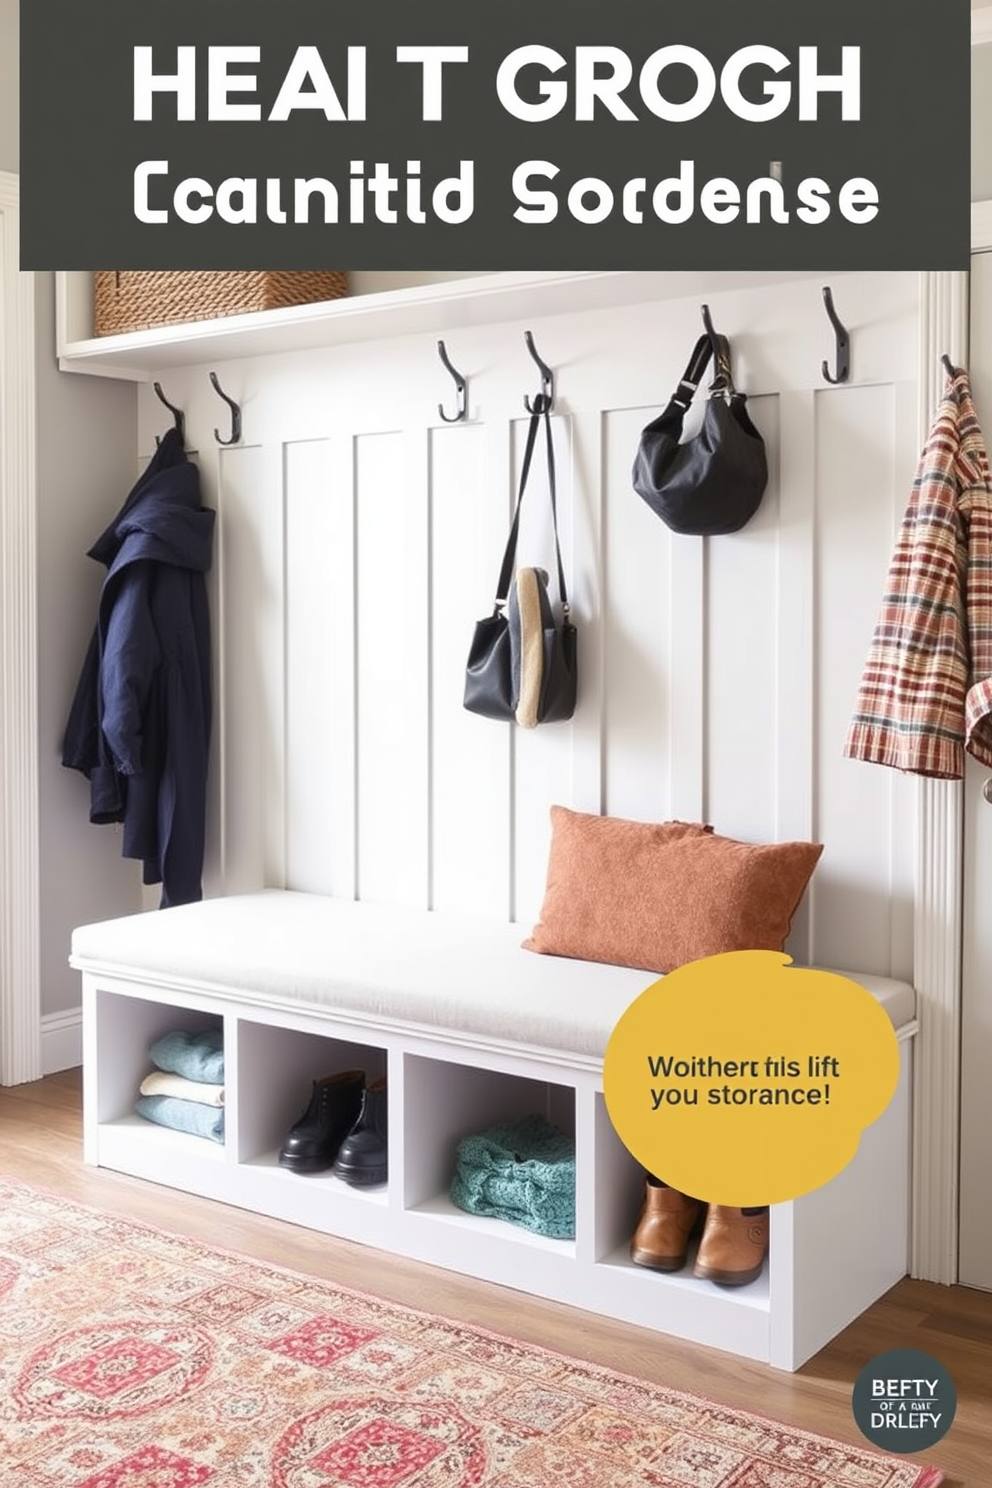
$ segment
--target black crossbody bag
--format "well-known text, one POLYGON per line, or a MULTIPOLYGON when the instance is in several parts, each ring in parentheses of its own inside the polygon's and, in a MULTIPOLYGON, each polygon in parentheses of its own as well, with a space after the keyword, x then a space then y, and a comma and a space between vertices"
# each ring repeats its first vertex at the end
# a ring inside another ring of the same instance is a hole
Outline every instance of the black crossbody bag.
POLYGON ((464 708, 488 718, 519 723, 522 727, 569 719, 574 713, 577 689, 577 659, 576 630, 571 620, 558 532, 554 449, 550 419, 550 400, 542 393, 535 397, 528 433, 515 511, 499 575, 494 612, 476 623, 467 663, 464 699, 464 708), (529 475, 538 428, 542 420, 545 427, 549 486, 556 553, 561 620, 556 622, 548 590, 548 573, 540 568, 523 568, 514 573, 522 500, 529 475))

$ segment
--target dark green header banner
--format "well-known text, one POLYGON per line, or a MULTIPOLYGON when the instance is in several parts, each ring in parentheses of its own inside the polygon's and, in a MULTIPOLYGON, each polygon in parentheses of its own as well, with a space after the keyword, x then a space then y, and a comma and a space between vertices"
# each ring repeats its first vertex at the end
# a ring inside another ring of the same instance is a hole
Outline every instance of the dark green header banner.
POLYGON ((22 266, 29 269, 294 269, 361 265, 365 269, 965 269, 969 253, 970 0, 828 0, 698 0, 693 4, 648 0, 258 0, 22 0, 21 137, 22 266))

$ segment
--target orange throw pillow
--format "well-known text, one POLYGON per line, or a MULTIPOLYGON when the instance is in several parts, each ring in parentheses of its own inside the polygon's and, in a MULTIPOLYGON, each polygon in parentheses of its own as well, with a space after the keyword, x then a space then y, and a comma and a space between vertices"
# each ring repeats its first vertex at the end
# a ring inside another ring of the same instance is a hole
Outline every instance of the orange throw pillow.
POLYGON ((799 842, 753 845, 717 835, 707 825, 676 822, 654 824, 583 814, 555 805, 551 808, 552 834, 545 896, 539 921, 523 946, 532 951, 665 973, 693 960, 723 952, 746 949, 782 950, 796 910, 823 850, 822 844, 799 842))

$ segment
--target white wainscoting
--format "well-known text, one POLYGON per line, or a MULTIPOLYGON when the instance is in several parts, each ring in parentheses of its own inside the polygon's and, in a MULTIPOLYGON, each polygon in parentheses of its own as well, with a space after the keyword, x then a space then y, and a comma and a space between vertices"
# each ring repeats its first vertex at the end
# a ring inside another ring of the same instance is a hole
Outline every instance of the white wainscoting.
MULTIPOLYGON (((917 275, 832 275, 835 302, 852 335, 853 381, 834 388, 820 374, 824 357, 833 365, 833 338, 816 278, 709 296, 715 326, 732 340, 736 375, 767 442, 772 477, 760 512, 742 533, 707 541, 672 535, 630 488, 630 467, 640 429, 668 399, 701 329, 699 299, 658 301, 527 321, 557 380, 555 427, 562 536, 580 643, 580 702, 574 720, 524 733, 465 713, 462 672, 474 620, 490 611, 526 432, 523 398, 540 387, 519 323, 459 328, 446 345, 468 380, 469 422, 448 426, 437 413, 454 400, 430 335, 218 365, 224 389, 243 403, 245 443, 222 451, 212 437, 228 420, 202 365, 163 373, 165 393, 185 410, 208 501, 219 509, 217 562, 213 574, 217 707, 206 889, 213 894, 280 886, 533 921, 542 900, 550 803, 647 819, 706 818, 721 832, 755 841, 813 837, 827 845, 789 947, 799 960, 911 978, 916 791, 903 776, 842 758, 843 739, 919 449, 917 275)), ((541 450, 523 521, 520 560, 552 566, 541 450)), ((141 392, 141 448, 149 452, 166 415, 149 388, 141 392)))

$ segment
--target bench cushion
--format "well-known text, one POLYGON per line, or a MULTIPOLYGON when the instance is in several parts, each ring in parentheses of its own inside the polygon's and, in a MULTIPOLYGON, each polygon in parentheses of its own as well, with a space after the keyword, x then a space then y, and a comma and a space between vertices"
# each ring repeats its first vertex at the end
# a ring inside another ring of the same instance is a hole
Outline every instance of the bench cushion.
MULTIPOLYGON (((520 948, 526 927, 492 920, 450 915, 289 891, 271 890, 224 898, 87 925, 73 931, 71 962, 75 968, 170 986, 219 991, 250 1005, 339 1009, 372 1025, 405 1024, 497 1042, 601 1059, 616 1021, 635 997, 656 978, 643 971, 531 953, 520 948)), ((844 972, 877 996, 898 1029, 915 1018, 915 993, 908 984, 887 978, 844 972)))

